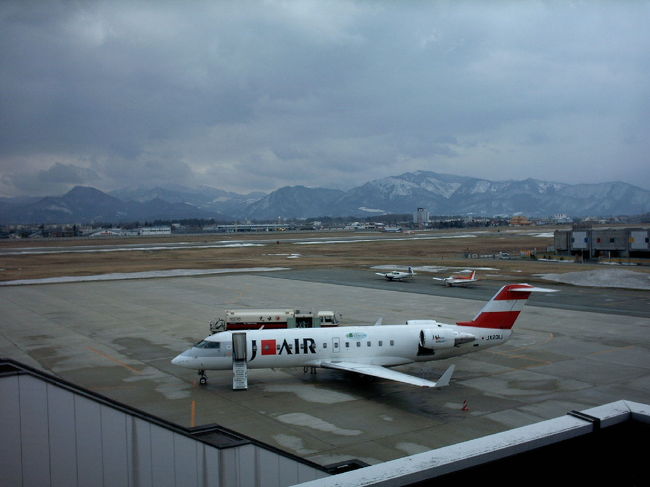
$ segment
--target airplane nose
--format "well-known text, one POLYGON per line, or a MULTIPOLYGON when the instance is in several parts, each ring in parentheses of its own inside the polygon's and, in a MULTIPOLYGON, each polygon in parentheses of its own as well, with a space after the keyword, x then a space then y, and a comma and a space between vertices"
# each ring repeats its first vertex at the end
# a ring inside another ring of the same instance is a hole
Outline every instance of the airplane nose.
POLYGON ((176 356, 171 362, 174 365, 183 365, 184 359, 184 358, 181 353, 181 355, 176 356))

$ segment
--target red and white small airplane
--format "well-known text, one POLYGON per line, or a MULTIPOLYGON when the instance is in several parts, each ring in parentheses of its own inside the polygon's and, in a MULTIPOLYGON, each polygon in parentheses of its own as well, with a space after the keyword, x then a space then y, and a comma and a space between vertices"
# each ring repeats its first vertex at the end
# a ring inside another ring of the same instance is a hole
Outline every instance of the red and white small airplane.
MULTIPOLYGON (((248 368, 318 367, 347 371, 427 387, 442 387, 448 385, 454 369, 452 364, 436 382, 395 371, 388 368, 411 363, 443 359, 485 349, 504 343, 511 335, 513 326, 530 294, 534 292, 555 292, 555 290, 535 287, 528 284, 511 284, 502 287, 472 320, 449 324, 439 323, 434 320, 411 320, 399 325, 361 326, 322 328, 261 329, 246 331, 246 355, 248 368)), ((207 383, 206 370, 233 370, 233 331, 212 334, 173 359, 172 364, 198 370, 201 384, 207 383)))
POLYGON ((385 278, 391 281, 396 280, 400 280, 409 279, 416 275, 413 271, 412 267, 408 266, 408 272, 396 271, 392 271, 385 273, 377 273, 375 274, 385 278))
POLYGON ((476 271, 465 270, 448 277, 444 278, 440 278, 434 277, 433 279, 438 281, 442 281, 442 284, 446 286, 451 287, 455 285, 465 286, 471 283, 477 282, 479 280, 476 276, 476 271), (471 273, 467 276, 457 275, 463 273, 467 273, 471 273))

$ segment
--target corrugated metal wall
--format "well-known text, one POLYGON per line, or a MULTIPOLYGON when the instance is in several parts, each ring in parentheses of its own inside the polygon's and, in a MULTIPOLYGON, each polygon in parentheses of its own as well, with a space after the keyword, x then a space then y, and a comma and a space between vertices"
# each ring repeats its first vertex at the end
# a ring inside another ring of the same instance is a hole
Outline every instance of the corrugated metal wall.
POLYGON ((569 241, 570 231, 564 231, 556 230, 554 233, 554 244, 555 250, 561 250, 559 251, 569 250, 570 246, 569 245, 569 241))
POLYGON ((220 449, 67 389, 29 374, 0 376, 0 485, 5 486, 187 486, 265 486, 280 487, 325 477, 326 473, 290 458, 252 444, 220 449))
POLYGON ((628 232, 625 230, 594 230, 592 233, 592 246, 594 250, 628 250, 628 232))
POLYGON ((646 230, 631 230, 629 239, 630 245, 630 250, 646 250, 650 249, 650 244, 649 240, 650 235, 650 231, 646 230))
POLYGON ((585 231, 573 231, 571 239, 571 249, 576 249, 581 250, 588 249, 588 233, 585 231))

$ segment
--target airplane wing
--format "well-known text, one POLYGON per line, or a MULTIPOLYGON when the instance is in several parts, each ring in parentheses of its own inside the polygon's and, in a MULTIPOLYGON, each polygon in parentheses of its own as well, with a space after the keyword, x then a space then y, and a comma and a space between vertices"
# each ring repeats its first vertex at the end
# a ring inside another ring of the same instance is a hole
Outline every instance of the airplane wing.
POLYGON ((392 280, 398 278, 398 277, 393 274, 389 273, 374 273, 377 275, 383 277, 388 280, 392 280))
POLYGON ((362 364, 350 362, 335 362, 321 362, 320 367, 347 371, 401 382, 423 387, 443 387, 448 385, 454 370, 455 366, 451 365, 443 374, 437 382, 430 381, 393 370, 377 365, 362 364))

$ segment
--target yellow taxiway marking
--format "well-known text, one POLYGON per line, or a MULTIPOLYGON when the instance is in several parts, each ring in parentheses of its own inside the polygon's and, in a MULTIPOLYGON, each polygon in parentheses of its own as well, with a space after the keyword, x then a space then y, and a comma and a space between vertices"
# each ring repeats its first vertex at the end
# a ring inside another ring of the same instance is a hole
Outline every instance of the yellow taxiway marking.
POLYGON ((128 386, 112 386, 88 387, 93 391, 99 392, 104 391, 125 390, 132 390, 136 389, 136 386, 130 386, 126 385, 128 386))
POLYGON ((127 369, 136 374, 141 374, 143 371, 136 369, 122 361, 92 347, 87 346, 86 348, 91 351, 117 364, 127 369))
POLYGON ((630 345, 628 346, 620 347, 616 347, 605 350, 600 351, 589 354, 589 355, 593 356, 594 355, 598 355, 610 353, 622 350, 628 350, 636 348, 636 346, 634 345, 630 345))

